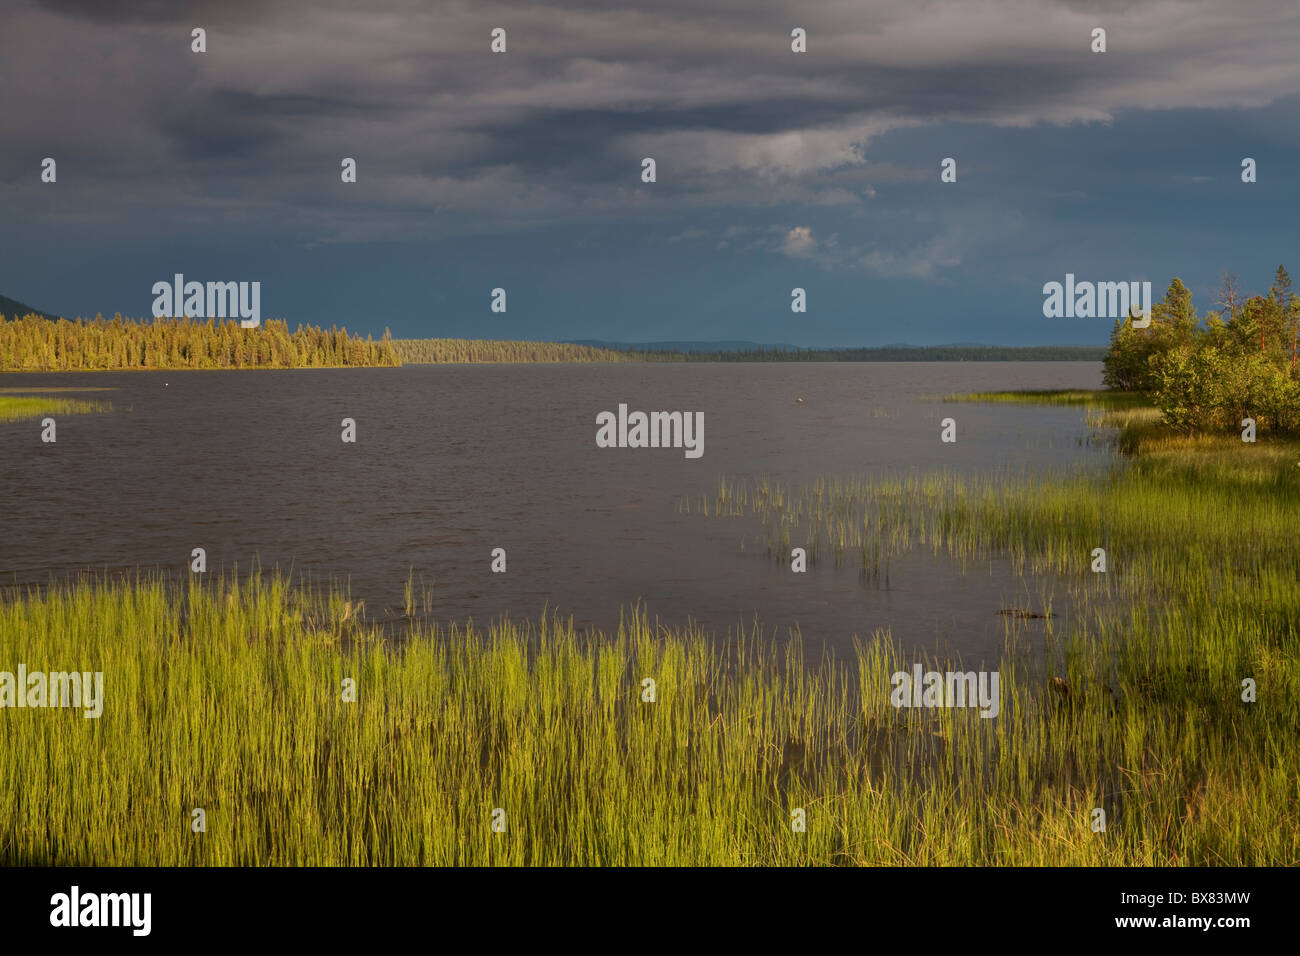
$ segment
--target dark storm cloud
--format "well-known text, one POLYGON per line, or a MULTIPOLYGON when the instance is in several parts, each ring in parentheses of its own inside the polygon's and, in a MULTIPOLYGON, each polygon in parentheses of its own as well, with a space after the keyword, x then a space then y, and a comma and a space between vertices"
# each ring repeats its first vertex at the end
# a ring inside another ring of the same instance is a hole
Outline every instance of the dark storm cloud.
POLYGON ((267 5, 267 0, 37 0, 32 5, 66 16, 104 23, 155 22, 189 22, 197 17, 243 17, 255 15, 267 5))
MULTIPOLYGON (((223 197, 226 220, 338 239, 391 238, 507 228, 570 219, 616 219, 646 205, 638 177, 641 157, 655 156, 661 171, 655 211, 789 204, 853 206, 873 194, 872 138, 891 131, 955 121, 1015 126, 1111 121, 1121 111, 1263 106, 1300 88, 1300 61, 1293 55, 1300 11, 1290 0, 1242 5, 1164 0, 1143 4, 989 0, 935 3, 657 2, 635 9, 600 2, 276 3, 48 2, 18 7, 0 38, 0 78, 10 97, 2 125, 5 143, 24 145, 0 154, 0 182, 29 181, 39 156, 54 155, 94 174, 66 183, 84 202, 155 204, 175 218, 211 215, 213 197, 223 197), (324 192, 344 155, 358 158, 361 183, 348 197, 324 192), (509 30, 509 53, 489 54, 489 31, 497 25, 509 30), (208 54, 189 53, 189 29, 208 29, 208 54), (1108 54, 1088 52, 1092 27, 1108 29, 1108 54), (790 53, 790 29, 807 28, 809 53, 790 53)), ((810 243, 796 235, 787 248, 806 255, 810 243)))

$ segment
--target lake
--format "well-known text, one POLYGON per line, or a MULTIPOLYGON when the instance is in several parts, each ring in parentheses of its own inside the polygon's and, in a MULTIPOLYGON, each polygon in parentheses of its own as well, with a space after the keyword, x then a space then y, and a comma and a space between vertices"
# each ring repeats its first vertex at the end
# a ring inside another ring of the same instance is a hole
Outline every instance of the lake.
POLYGON ((754 533, 741 519, 713 520, 683 511, 679 502, 717 494, 720 478, 772 477, 793 484, 818 478, 954 471, 974 474, 1109 463, 1113 452, 1092 442, 1081 408, 941 403, 942 394, 984 390, 1101 387, 1099 363, 845 363, 408 366, 400 369, 42 374, 0 374, 0 387, 111 386, 117 390, 83 397, 113 401, 112 412, 58 417, 58 443, 42 445, 38 421, 0 422, 0 581, 36 585, 81 570, 156 568, 183 575, 194 547, 206 548, 209 570, 279 566, 324 581, 345 578, 372 618, 400 616, 408 570, 432 590, 438 620, 537 618, 546 607, 587 627, 616 627, 621 609, 639 600, 666 625, 695 621, 719 632, 756 620, 779 632, 798 624, 811 650, 849 651, 853 638, 887 626, 905 645, 958 652, 969 661, 996 658, 1004 633, 1003 607, 1036 599, 997 561, 972 564, 964 574, 923 552, 894 563, 888 588, 865 583, 854 567, 817 566, 800 576, 753 549, 754 533), (595 417, 622 404, 630 409, 704 412, 704 455, 693 459, 673 448, 598 448, 595 417), (956 444, 941 444, 939 421, 949 416, 959 423, 956 444), (507 573, 490 573, 492 549, 506 549, 507 573), (343 418, 356 420, 356 444, 340 441, 343 418))

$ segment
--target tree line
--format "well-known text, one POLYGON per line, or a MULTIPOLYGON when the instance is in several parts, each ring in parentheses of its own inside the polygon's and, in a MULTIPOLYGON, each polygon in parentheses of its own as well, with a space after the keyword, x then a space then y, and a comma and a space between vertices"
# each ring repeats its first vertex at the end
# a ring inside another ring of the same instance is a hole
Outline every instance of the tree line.
POLYGON ((429 339, 393 339, 394 347, 402 362, 412 364, 508 363, 539 363, 627 362, 643 360, 638 353, 566 343, 521 341, 449 339, 433 338, 429 339))
POLYGON ((258 328, 244 328, 236 321, 201 320, 160 318, 147 320, 124 319, 119 313, 109 320, 101 315, 92 320, 49 319, 34 313, 10 320, 0 314, 0 371, 58 371, 155 369, 286 368, 364 366, 396 366, 401 364, 388 332, 380 342, 348 333, 346 329, 299 326, 291 333, 285 320, 267 320, 258 328))
POLYGON ((1129 318, 1116 322, 1104 366, 1104 381, 1109 388, 1147 393, 1162 413, 1165 423, 1185 432, 1239 429, 1244 418, 1254 419, 1257 429, 1286 434, 1300 434, 1300 297, 1293 293, 1291 278, 1281 264, 1266 294, 1246 295, 1237 277, 1225 274, 1216 295, 1216 308, 1199 317, 1190 293, 1179 278, 1173 280, 1162 302, 1153 304, 1150 327, 1137 329, 1129 318))

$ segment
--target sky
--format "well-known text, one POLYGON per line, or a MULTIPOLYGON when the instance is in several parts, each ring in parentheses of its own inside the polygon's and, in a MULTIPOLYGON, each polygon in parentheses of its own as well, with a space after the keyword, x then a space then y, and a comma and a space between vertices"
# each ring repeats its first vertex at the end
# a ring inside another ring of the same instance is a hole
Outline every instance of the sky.
POLYGON ((1105 344, 1112 320, 1043 317, 1045 282, 1150 280, 1156 297, 1179 275, 1204 312, 1226 270, 1250 292, 1265 292, 1279 262, 1300 271, 1296 239, 1300 176, 1300 8, 1293 0, 1162 0, 1082 3, 1063 0, 840 0, 461 2, 0 0, 0 293, 58 315, 151 315, 154 283, 181 273, 190 281, 260 281, 262 315, 378 335, 616 341, 743 340, 812 346, 1105 344), (340 181, 344 157, 357 160, 356 183, 340 181), (791 312, 793 288, 806 290, 807 312, 791 312), (1241 182, 1244 157, 1256 160, 1257 182, 1241 182), (506 312, 491 311, 492 289, 506 289, 506 312), (943 159, 956 160, 956 182, 940 181, 943 159), (44 158, 56 159, 56 182, 41 182, 44 158), (791 51, 793 29, 806 30, 806 52, 791 51), (506 53, 491 52, 496 27, 506 30, 506 53), (1106 30, 1106 52, 1092 52, 1094 28, 1106 30), (655 159, 656 182, 641 181, 644 158, 655 159), (206 53, 190 49, 196 27, 206 31, 206 53))

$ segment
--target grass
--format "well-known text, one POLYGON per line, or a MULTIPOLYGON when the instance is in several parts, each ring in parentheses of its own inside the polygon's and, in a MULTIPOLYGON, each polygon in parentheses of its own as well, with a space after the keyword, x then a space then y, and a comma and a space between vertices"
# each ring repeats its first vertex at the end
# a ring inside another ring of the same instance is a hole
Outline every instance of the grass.
MULTIPOLYGON (((117 389, 112 386, 47 386, 40 389, 41 394, 55 393, 112 391, 117 389)), ((0 395, 13 393, 20 394, 29 394, 34 390, 29 387, 0 387, 0 395)))
POLYGON ((1300 852, 1294 737, 1299 697, 1294 656, 1260 635, 1247 604, 1201 605, 1161 619, 1139 616, 1060 643, 1060 666, 1075 691, 1070 705, 1049 694, 1013 658, 1002 665, 1002 714, 990 721, 963 710, 898 711, 889 705, 888 675, 910 666, 884 634, 859 646, 856 694, 842 671, 803 660, 798 639, 782 645, 756 634, 735 635, 728 649, 700 632, 666 632, 634 613, 614 636, 582 637, 564 622, 496 626, 487 632, 417 629, 399 646, 353 616, 341 593, 313 600, 276 577, 253 576, 175 590, 156 579, 86 582, 6 601, 0 620, 8 667, 103 670, 105 714, 93 721, 72 710, 8 710, 0 757, 0 862, 120 865, 587 864, 591 865, 858 864, 1285 864, 1300 852), (1242 673, 1259 679, 1259 703, 1241 704, 1236 686, 1242 673), (1088 814, 1098 805, 1109 815, 1107 832, 1091 833, 1088 814), (793 833, 789 815, 797 807, 807 811, 807 833, 793 833), (357 703, 341 701, 344 677, 357 681, 357 703), (191 832, 191 810, 207 812, 207 832, 191 832), (506 833, 489 828, 493 809, 506 810, 506 833), (656 680, 657 700, 641 700, 643 677, 656 680))
POLYGON ((1150 404, 1143 393, 1106 390, 1089 390, 1071 389, 1067 390, 1031 390, 984 392, 952 394, 945 396, 944 400, 950 402, 974 402, 1065 405, 1112 409, 1145 407, 1150 404))
MULTIPOLYGON (((642 611, 628 611, 616 634, 579 634, 568 621, 501 622, 484 631, 413 621, 397 642, 341 592, 314 593, 269 573, 169 585, 155 577, 84 580, 6 594, 0 602, 0 669, 104 671, 104 716, 93 721, 72 710, 0 710, 0 863, 343 865, 1282 865, 1300 860, 1300 556, 1300 447, 1278 444, 1187 444, 1139 417, 1124 427, 1135 460, 1109 471, 1004 483, 939 475, 892 482, 821 482, 796 490, 724 482, 710 512, 716 520, 774 522, 795 538, 816 527, 823 554, 850 560, 862 540, 882 554, 924 548, 972 563, 1010 553, 1023 574, 1058 576, 1076 607, 1067 627, 1012 625, 1000 670, 1001 714, 982 720, 973 709, 899 710, 890 705, 890 675, 918 663, 882 631, 859 643, 852 664, 805 660, 800 641, 751 631, 726 636, 660 628, 642 611), (1109 572, 1091 573, 1090 550, 1107 547, 1109 572), (194 807, 206 809, 207 832, 191 832, 194 807), (807 832, 792 832, 793 809, 806 810, 807 832), (1105 833, 1089 827, 1095 807, 1107 812, 1105 833), (506 832, 491 832, 493 809, 506 811, 506 832), (356 703, 341 700, 344 678, 356 680, 356 703), (1242 701, 1242 679, 1257 682, 1257 701, 1242 701), (656 701, 642 700, 645 677, 655 680, 656 701)), ((925 659, 926 668, 952 669, 953 661, 925 659)))
POLYGON ((90 402, 78 400, 29 395, 21 396, 2 394, 0 398, 0 421, 28 419, 61 414, 76 414, 98 412, 108 410, 112 405, 104 402, 90 402))

